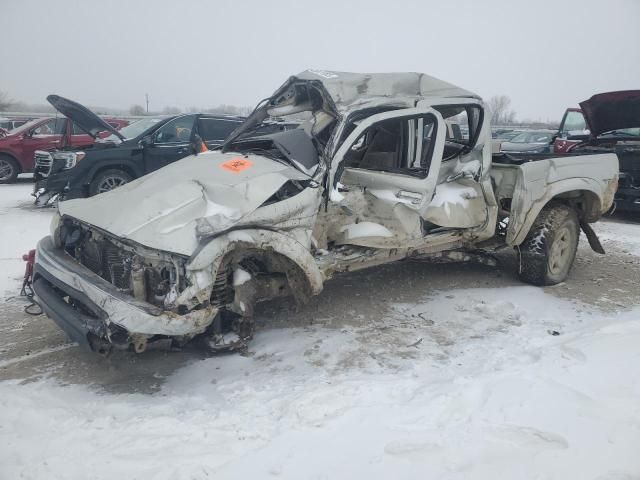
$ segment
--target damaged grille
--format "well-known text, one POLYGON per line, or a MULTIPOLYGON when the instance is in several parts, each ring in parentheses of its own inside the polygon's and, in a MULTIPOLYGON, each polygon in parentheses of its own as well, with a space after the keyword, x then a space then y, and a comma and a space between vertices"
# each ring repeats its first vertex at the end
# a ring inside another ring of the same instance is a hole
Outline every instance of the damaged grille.
POLYGON ((84 266, 121 290, 142 299, 159 306, 163 306, 165 297, 173 285, 177 284, 177 276, 174 265, 171 261, 159 259, 151 260, 144 258, 136 252, 125 248, 101 234, 96 235, 90 230, 81 229, 82 234, 75 234, 77 227, 71 227, 65 232, 61 234, 61 238, 78 239, 65 244, 67 252, 73 256, 84 266))
POLYGON ((119 288, 127 290, 130 288, 131 258, 131 255, 121 251, 118 247, 109 242, 105 242, 103 252, 103 271, 106 275, 108 280, 114 285, 119 288))
POLYGON ((84 241, 78 249, 78 253, 77 257, 81 264, 111 283, 118 288, 125 290, 129 290, 130 286, 130 278, 132 254, 121 249, 109 241, 98 242, 94 241, 84 241))

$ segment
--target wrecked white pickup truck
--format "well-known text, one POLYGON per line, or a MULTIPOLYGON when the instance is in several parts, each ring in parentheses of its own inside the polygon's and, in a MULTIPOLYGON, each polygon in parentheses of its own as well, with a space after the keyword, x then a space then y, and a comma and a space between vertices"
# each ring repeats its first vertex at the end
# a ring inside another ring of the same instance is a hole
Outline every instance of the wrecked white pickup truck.
POLYGON ((421 73, 359 74, 308 70, 290 78, 229 137, 220 150, 193 155, 110 192, 92 198, 61 202, 49 236, 39 242, 34 272, 34 290, 44 311, 76 341, 104 354, 115 347, 141 352, 154 343, 178 346, 200 336, 213 351, 243 347, 253 334, 253 306, 259 301, 290 295, 300 302, 321 292, 324 282, 338 272, 351 271, 411 257, 464 256, 467 252, 507 246, 518 249, 521 279, 532 284, 547 285, 563 281, 572 267, 582 227, 593 249, 604 253, 589 225, 610 208, 617 183, 618 161, 614 154, 567 156, 531 155, 527 157, 492 156, 489 118, 478 95, 421 73), (301 129, 259 137, 251 136, 265 118, 307 115, 301 129), (452 125, 469 134, 452 136, 452 125))

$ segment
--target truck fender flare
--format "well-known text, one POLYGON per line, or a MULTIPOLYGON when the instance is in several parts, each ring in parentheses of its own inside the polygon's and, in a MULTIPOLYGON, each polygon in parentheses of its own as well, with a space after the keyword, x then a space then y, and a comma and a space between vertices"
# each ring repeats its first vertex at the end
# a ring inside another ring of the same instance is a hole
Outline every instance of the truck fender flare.
POLYGON ((597 203, 592 209, 602 213, 603 199, 601 195, 602 189, 602 182, 587 178, 570 178, 549 184, 544 193, 540 198, 527 201, 526 199, 513 199, 518 201, 514 202, 515 210, 515 215, 510 219, 508 228, 506 241, 508 245, 513 246, 520 245, 525 239, 535 220, 538 216, 543 208, 552 200, 560 195, 572 192, 578 192, 582 197, 586 193, 597 203), (531 205, 528 211, 524 212, 518 212, 518 205, 526 207, 527 203, 531 205))
POLYGON ((220 236, 215 237, 203 244, 196 251, 186 265, 186 274, 191 284, 178 296, 177 303, 188 304, 194 297, 202 301, 207 300, 214 283, 218 269, 227 255, 236 250, 245 248, 272 252, 280 255, 288 259, 300 269, 307 281, 311 294, 316 295, 322 291, 324 278, 313 257, 307 248, 292 237, 279 232, 256 228, 234 230, 220 236))

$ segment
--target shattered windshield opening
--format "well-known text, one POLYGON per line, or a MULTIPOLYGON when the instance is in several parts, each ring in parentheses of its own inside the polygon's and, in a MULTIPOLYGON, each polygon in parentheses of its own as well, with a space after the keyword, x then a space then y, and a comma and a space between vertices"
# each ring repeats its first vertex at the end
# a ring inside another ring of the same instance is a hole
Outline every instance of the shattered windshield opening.
POLYGON ((285 123, 298 123, 312 140, 322 146, 326 145, 336 125, 335 107, 328 96, 324 95, 319 82, 305 81, 290 79, 272 96, 261 101, 243 124, 227 138, 220 149, 224 152, 234 149, 239 140, 258 136, 270 119, 276 118, 285 123))
POLYGON ((296 129, 279 133, 248 138, 236 141, 233 145, 233 151, 245 154, 253 154, 260 155, 285 164, 290 165, 306 175, 312 176, 315 172, 319 163, 319 155, 312 139, 303 129, 296 129))

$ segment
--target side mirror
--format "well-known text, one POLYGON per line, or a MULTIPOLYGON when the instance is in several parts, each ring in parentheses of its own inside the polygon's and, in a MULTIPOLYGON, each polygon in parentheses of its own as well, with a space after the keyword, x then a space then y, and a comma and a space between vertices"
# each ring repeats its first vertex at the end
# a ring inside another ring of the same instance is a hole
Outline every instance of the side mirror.
POLYGON ((139 142, 142 147, 148 147, 152 145, 153 143, 153 139, 151 135, 146 135, 148 136, 144 136, 139 142))

